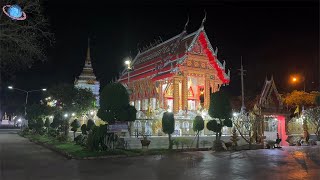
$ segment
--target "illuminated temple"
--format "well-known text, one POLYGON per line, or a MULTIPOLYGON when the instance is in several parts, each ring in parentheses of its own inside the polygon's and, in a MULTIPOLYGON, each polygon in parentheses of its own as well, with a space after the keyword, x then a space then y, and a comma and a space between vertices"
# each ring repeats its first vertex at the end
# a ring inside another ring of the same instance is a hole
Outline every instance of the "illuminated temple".
POLYGON ((90 39, 88 39, 88 42, 87 53, 85 62, 84 67, 81 74, 80 75, 75 81, 74 83, 76 87, 86 89, 88 89, 92 91, 96 98, 96 106, 98 106, 99 100, 99 91, 100 85, 99 81, 96 80, 96 76, 94 74, 91 61, 90 50, 90 39))
MULTIPOLYGON (((177 119, 187 119, 191 120, 194 116, 200 113, 207 115, 207 110, 209 106, 210 98, 210 93, 218 91, 221 86, 229 83, 230 79, 230 72, 226 73, 225 66, 225 62, 221 63, 217 57, 217 50, 214 50, 207 36, 202 22, 201 27, 195 32, 188 34, 185 29, 179 34, 171 38, 142 52, 139 52, 133 60, 131 70, 123 70, 118 81, 130 90, 130 103, 135 106, 138 112, 137 119, 159 119, 161 114, 165 111, 173 112, 177 119)), ((182 121, 178 128, 183 124, 189 128, 191 124, 182 121)), ((149 127, 146 123, 146 129, 149 127)))

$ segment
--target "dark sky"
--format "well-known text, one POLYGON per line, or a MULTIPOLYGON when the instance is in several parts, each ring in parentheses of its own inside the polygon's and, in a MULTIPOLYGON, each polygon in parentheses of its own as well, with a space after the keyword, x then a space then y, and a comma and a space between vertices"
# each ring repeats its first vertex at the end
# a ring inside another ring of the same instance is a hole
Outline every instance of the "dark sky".
POLYGON ((285 1, 241 1, 203 1, 187 2, 179 1, 175 2, 169 1, 144 1, 128 3, 122 0, 111 3, 93 0, 87 1, 67 1, 52 0, 44 2, 45 12, 49 19, 52 30, 55 34, 56 43, 50 49, 47 63, 38 63, 26 72, 18 73, 13 83, 17 87, 28 89, 49 86, 54 83, 65 82, 72 83, 81 72, 84 63, 87 45, 87 37, 91 36, 91 53, 96 74, 102 85, 114 78, 124 66, 123 59, 127 56, 136 56, 138 43, 142 47, 160 36, 164 41, 182 32, 187 16, 191 17, 187 31, 191 33, 199 28, 204 15, 204 10, 207 10, 207 20, 205 24, 205 29, 213 46, 219 48, 218 56, 220 60, 226 59, 227 67, 231 69, 231 81, 230 88, 234 95, 240 94, 240 77, 236 71, 240 66, 240 57, 243 57, 244 66, 247 71, 245 79, 245 86, 248 94, 252 95, 260 92, 266 75, 273 75, 280 92, 286 92, 298 87, 292 87, 288 82, 289 74, 307 72, 307 86, 309 90, 316 89, 319 78, 318 72, 319 66, 319 4, 317 0, 285 1))

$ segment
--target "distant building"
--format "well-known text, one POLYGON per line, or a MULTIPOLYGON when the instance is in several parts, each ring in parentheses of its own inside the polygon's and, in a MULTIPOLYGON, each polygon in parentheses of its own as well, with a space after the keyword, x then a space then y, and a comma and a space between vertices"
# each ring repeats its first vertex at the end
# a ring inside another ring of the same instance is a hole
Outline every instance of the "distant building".
POLYGON ((100 85, 99 81, 96 80, 96 77, 93 71, 90 54, 90 39, 88 39, 88 45, 86 58, 84 67, 81 74, 80 75, 75 81, 75 83, 74 83, 76 87, 84 89, 88 89, 92 91, 96 98, 96 106, 99 106, 99 93, 100 85))

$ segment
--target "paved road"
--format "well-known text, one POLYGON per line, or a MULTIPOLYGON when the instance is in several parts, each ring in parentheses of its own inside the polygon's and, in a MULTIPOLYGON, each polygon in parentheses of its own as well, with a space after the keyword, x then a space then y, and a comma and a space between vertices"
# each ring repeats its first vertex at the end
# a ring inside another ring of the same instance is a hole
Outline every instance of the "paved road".
POLYGON ((167 180, 200 180, 213 179, 226 180, 230 179, 235 180, 247 179, 260 180, 273 179, 271 180, 284 179, 320 179, 320 146, 306 147, 289 147, 281 149, 269 150, 258 150, 235 152, 231 153, 227 152, 220 153, 206 152, 185 153, 167 156, 155 156, 102 160, 68 160, 51 151, 29 142, 25 139, 20 137, 13 132, 7 133, 1 131, 0 136, 0 180, 51 180, 55 179, 60 180, 104 180, 108 179, 115 180, 156 180, 160 179, 167 180))

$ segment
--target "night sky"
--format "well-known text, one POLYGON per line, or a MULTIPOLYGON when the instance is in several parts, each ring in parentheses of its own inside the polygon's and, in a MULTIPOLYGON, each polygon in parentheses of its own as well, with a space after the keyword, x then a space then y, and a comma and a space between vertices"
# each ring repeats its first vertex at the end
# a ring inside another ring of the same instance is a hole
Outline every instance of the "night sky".
MULTIPOLYGON (((245 79, 245 87, 248 95, 254 95, 260 93, 265 77, 273 75, 280 92, 284 93, 301 87, 293 87, 288 82, 289 74, 306 72, 307 78, 307 91, 316 90, 319 82, 319 5, 318 1, 254 1, 206 1, 186 2, 180 1, 172 3, 171 1, 144 1, 127 3, 123 1, 108 3, 100 1, 59 1, 44 1, 45 13, 49 19, 52 30, 55 35, 56 42, 50 49, 48 53, 48 60, 44 63, 37 63, 25 72, 19 72, 14 79, 6 82, 20 88, 29 89, 48 87, 53 84, 62 82, 73 83, 74 79, 81 73, 85 58, 87 45, 87 38, 91 37, 91 55, 96 76, 102 85, 112 80, 124 67, 124 58, 128 56, 135 57, 138 47, 142 48, 160 37, 166 40, 182 32, 188 16, 191 18, 187 29, 188 33, 194 32, 199 28, 204 15, 204 9, 207 13, 207 19, 205 23, 205 29, 213 47, 219 47, 218 57, 221 62, 225 58, 227 67, 231 70, 231 76, 230 91, 235 95, 240 95, 240 77, 237 70, 240 66, 240 59, 242 55, 244 67, 247 71, 245 79)), ((14 92, 3 91, 5 94, 14 92)))

